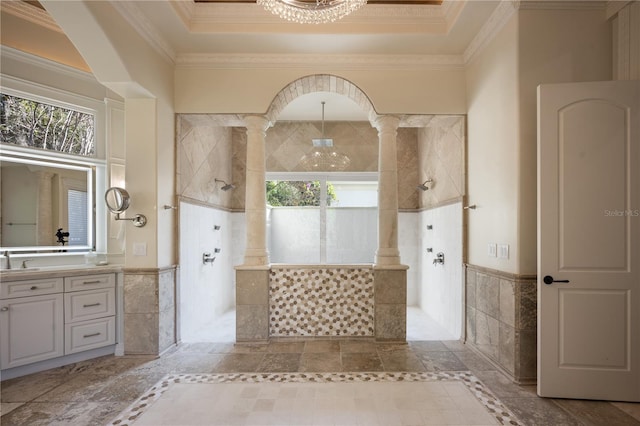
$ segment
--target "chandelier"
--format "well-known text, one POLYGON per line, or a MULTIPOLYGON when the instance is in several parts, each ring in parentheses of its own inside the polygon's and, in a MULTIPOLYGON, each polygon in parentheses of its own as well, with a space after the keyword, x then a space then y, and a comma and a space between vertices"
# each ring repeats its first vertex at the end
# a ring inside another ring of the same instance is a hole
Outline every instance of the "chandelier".
POLYGON ((322 117, 321 138, 315 138, 311 140, 314 148, 311 152, 302 156, 299 164, 306 170, 311 171, 343 171, 350 165, 350 160, 348 156, 333 149, 333 139, 329 138, 325 138, 324 131, 324 110, 325 102, 322 100, 322 117))
POLYGON ((368 1, 366 0, 257 0, 257 4, 261 5, 268 11, 284 19, 294 22, 304 24, 310 23, 315 24, 334 22, 359 9, 368 1))

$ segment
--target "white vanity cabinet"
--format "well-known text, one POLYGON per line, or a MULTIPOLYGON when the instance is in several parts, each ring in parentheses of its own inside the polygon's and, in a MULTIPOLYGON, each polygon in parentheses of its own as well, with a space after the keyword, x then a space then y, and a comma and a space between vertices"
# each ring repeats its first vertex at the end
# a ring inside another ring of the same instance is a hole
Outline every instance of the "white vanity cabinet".
POLYGON ((116 327, 115 316, 116 311, 115 306, 116 301, 115 294, 115 274, 103 274, 101 275, 93 275, 70 277, 65 277, 65 354, 70 354, 109 345, 115 344, 115 331, 116 327))
MULTIPOLYGON (((117 339, 116 273, 89 273, 63 274, 59 272, 49 278, 17 279, 10 281, 4 275, 0 287, 0 367, 4 376, 21 375, 20 369, 28 369, 28 373, 36 366, 46 369, 83 359, 103 355, 105 350, 112 354, 117 339)), ((40 273, 38 277, 46 274, 40 273)))
POLYGON ((0 289, 0 369, 6 369, 61 356, 64 354, 63 278, 53 278, 3 283, 0 289))

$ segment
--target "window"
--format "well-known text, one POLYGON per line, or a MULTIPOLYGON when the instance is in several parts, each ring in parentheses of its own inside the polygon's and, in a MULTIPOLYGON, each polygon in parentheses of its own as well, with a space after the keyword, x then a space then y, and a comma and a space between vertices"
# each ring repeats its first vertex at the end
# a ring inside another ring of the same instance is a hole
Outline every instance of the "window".
POLYGON ((271 261, 275 263, 304 264, 340 264, 373 263, 377 243, 377 173, 337 174, 268 174, 266 184, 268 217, 267 221, 268 245, 271 261))
POLYGON ((19 252, 46 253, 54 255, 65 252, 83 252, 89 249, 104 249, 106 242, 103 223, 96 225, 96 211, 101 217, 105 209, 95 203, 97 190, 102 192, 106 174, 104 157, 104 102, 83 97, 59 90, 25 83, 3 75, 4 86, 0 95, 0 154, 1 200, 0 249, 19 252))
POLYGON ((2 93, 0 97, 0 142, 24 147, 41 149, 83 156, 95 156, 95 145, 94 136, 95 130, 94 115, 78 111, 2 93))
POLYGON ((66 210, 68 219, 69 239, 68 246, 84 246, 88 245, 88 231, 87 224, 88 202, 87 191, 68 189, 67 192, 67 206, 66 210))

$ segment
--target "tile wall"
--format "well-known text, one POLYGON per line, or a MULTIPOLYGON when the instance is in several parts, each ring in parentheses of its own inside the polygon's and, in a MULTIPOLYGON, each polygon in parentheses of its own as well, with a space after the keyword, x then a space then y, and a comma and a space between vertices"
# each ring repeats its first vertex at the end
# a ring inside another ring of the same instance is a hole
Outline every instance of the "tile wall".
POLYGON ((222 183, 214 182, 216 178, 232 183, 232 150, 231 146, 232 132, 230 127, 222 127, 214 121, 215 116, 203 115, 178 115, 177 136, 177 171, 176 188, 178 196, 182 199, 189 199, 204 203, 211 206, 229 208, 234 191, 221 191, 222 183), (205 119, 210 116, 209 122, 205 119))
POLYGON ((466 264, 466 337, 467 341, 496 364, 517 383, 533 383, 536 379, 537 328, 537 282, 535 276, 520 276, 466 264))
MULTIPOLYGON (((299 159, 312 149, 311 139, 321 136, 321 122, 276 122, 273 127, 269 128, 266 135, 266 172, 286 172, 305 171, 299 167, 299 159)), ((378 131, 367 122, 325 122, 325 135, 334 138, 334 146, 349 156, 352 162, 346 172, 376 172, 378 168, 378 131)), ((398 189, 399 209, 404 210, 414 210, 418 208, 418 195, 415 190, 418 178, 417 128, 399 128, 397 135, 398 179, 398 189)), ((244 128, 232 128, 232 178, 237 187, 231 199, 231 208, 235 210, 244 210, 244 199, 246 152, 246 133, 244 128)))
POLYGON ((421 208, 428 208, 449 203, 453 200, 458 200, 466 194, 466 174, 465 155, 466 143, 465 116, 434 116, 426 127, 418 129, 419 175, 416 180, 421 183, 428 179, 433 179, 433 182, 428 184, 430 190, 419 193, 419 204, 421 208))
POLYGON ((211 325, 222 315, 235 307, 235 297, 233 265, 232 261, 234 254, 232 240, 233 231, 231 213, 221 209, 185 202, 180 202, 179 240, 188 242, 179 246, 180 272, 179 299, 181 340, 185 342, 198 341, 198 336, 204 335, 201 328, 211 325), (203 263, 203 253, 208 253, 216 259, 212 262, 203 263))
POLYGON ((357 336, 361 337, 374 335, 374 292, 373 273, 371 268, 272 268, 270 272, 269 293, 269 326, 270 336, 357 336))
POLYGON ((159 270, 151 269, 125 269, 124 274, 124 334, 125 350, 127 354, 159 354, 169 348, 176 343, 175 286, 176 268, 172 267, 159 270))
POLYGON ((425 210, 420 213, 420 219, 418 235, 420 239, 420 249, 419 306, 444 328, 456 339, 461 338, 463 326, 462 319, 463 315, 463 259, 462 255, 463 237, 463 213, 461 201, 455 203, 425 210), (439 252, 444 254, 444 264, 432 263, 439 252))

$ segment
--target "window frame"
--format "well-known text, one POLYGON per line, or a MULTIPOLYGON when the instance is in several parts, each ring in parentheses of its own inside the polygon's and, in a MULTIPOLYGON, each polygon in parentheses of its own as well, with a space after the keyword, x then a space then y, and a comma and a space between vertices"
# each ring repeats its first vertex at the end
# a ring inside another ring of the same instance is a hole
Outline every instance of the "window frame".
POLYGON ((35 162, 52 167, 87 170, 87 182, 88 214, 91 219, 88 224, 89 233, 87 245, 77 246, 65 246, 65 251, 61 253, 61 246, 37 246, 3 247, 1 249, 16 253, 27 252, 34 256, 78 255, 91 250, 106 251, 106 233, 102 232, 106 228, 107 217, 105 203, 96 202, 100 194, 106 191, 107 172, 106 151, 106 102, 64 90, 24 80, 0 73, 2 84, 0 91, 5 94, 33 101, 73 110, 92 115, 94 120, 95 156, 76 155, 49 150, 25 147, 7 143, 0 143, 0 154, 8 160, 23 162, 35 162))
MULTIPOLYGON (((328 265, 327 260, 327 206, 326 200, 327 196, 327 181, 374 181, 379 183, 379 172, 266 172, 265 181, 272 181, 276 180, 287 181, 319 181, 321 189, 320 200, 320 206, 316 207, 320 209, 320 259, 319 264, 324 265, 328 265)), ((375 208, 379 208, 378 203, 375 208)))

